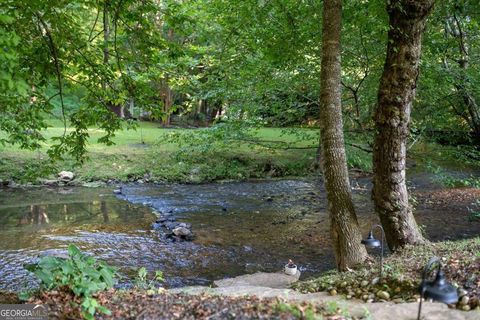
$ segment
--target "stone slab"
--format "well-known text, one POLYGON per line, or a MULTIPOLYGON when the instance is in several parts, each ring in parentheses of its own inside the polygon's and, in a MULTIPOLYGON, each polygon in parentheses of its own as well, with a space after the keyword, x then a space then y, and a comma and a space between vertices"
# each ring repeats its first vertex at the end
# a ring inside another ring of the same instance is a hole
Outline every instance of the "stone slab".
POLYGON ((217 287, 247 286, 252 286, 274 288, 289 288, 291 284, 297 281, 300 277, 300 273, 298 270, 295 275, 291 276, 286 274, 282 272, 273 273, 257 272, 258 273, 244 275, 233 278, 230 278, 214 281, 214 285, 217 287))

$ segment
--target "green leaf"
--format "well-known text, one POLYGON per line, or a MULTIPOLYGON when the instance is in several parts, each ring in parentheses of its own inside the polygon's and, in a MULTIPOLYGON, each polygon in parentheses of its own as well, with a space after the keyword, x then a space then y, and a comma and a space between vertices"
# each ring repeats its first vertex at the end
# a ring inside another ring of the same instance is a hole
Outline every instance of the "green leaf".
POLYGON ((81 253, 80 249, 73 244, 70 244, 68 247, 68 252, 71 257, 77 256, 82 254, 81 253))
POLYGON ((41 269, 39 269, 34 272, 36 276, 40 279, 41 282, 48 287, 50 287, 54 282, 54 278, 51 272, 47 270, 41 269))
POLYGON ((113 277, 111 272, 105 268, 103 268, 100 270, 100 274, 102 275, 104 281, 105 281, 107 288, 109 288, 113 287, 114 283, 113 277))
POLYGON ((105 315, 110 315, 112 314, 110 310, 107 308, 103 306, 99 305, 97 308, 99 312, 100 311, 102 313, 107 314, 105 315))
POLYGON ((65 263, 61 264, 61 268, 63 273, 66 274, 70 274, 74 272, 74 267, 72 262, 70 261, 66 261, 65 263))
POLYGON ((164 279, 163 272, 159 270, 155 271, 155 280, 159 281, 163 281, 164 279))
POLYGON ((138 276, 141 280, 145 280, 147 275, 147 271, 145 267, 141 267, 138 271, 138 276))
POLYGON ((62 262, 59 258, 50 256, 46 256, 41 259, 38 265, 39 265, 40 268, 53 269, 57 268, 62 262))

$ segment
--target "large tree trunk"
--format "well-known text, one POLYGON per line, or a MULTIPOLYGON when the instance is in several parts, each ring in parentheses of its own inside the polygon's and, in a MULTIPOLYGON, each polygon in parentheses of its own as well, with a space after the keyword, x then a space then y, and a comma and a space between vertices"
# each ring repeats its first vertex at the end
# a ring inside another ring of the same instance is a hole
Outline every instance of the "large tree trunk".
POLYGON ((379 86, 378 103, 375 115, 376 134, 373 154, 374 176, 373 198, 376 212, 380 217, 390 249, 394 250, 407 244, 414 244, 424 242, 423 237, 419 231, 409 204, 406 182, 406 145, 409 132, 410 113, 412 103, 415 93, 417 79, 419 72, 419 64, 421 52, 421 41, 427 17, 433 8, 434 0, 397 0, 388 2, 387 9, 389 15, 390 25, 388 36, 387 56, 379 86))
POLYGON ((355 213, 352 199, 347 167, 343 133, 343 127, 341 107, 341 80, 340 47, 342 0, 324 0, 321 74, 320 111, 320 128, 322 152, 322 166, 324 174, 324 183, 327 195, 331 227, 331 234, 336 261, 337 270, 344 271, 358 264, 364 262, 367 253, 361 242, 361 234, 355 213))

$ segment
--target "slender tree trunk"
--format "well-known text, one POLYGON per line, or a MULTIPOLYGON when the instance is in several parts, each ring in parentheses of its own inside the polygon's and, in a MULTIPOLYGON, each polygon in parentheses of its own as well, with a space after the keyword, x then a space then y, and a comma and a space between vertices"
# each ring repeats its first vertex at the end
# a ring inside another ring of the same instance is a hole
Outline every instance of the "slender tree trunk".
MULTIPOLYGON (((105 0, 103 10, 103 37, 104 35, 103 44, 103 62, 105 66, 108 66, 110 59, 110 35, 111 37, 110 20, 109 12, 110 6, 110 0, 105 0)), ((121 118, 125 118, 125 111, 123 105, 118 105, 111 103, 113 102, 108 101, 107 104, 108 109, 116 114, 121 118)), ((107 90, 109 86, 108 80, 104 79, 102 83, 102 89, 107 90)))
MULTIPOLYGON (((105 0, 103 10, 103 33, 104 37, 103 50, 103 62, 106 66, 109 62, 109 55, 110 57, 109 45, 110 31, 109 16, 108 12, 109 2, 108 0, 105 0)), ((107 84, 105 80, 103 84, 105 90, 107 84)))
MULTIPOLYGON (((461 97, 465 106, 465 113, 462 112, 464 118, 467 122, 471 129, 474 143, 480 148, 480 109, 475 98, 468 89, 468 83, 469 81, 467 75, 470 63, 470 51, 469 38, 462 23, 462 17, 459 17, 454 13, 452 18, 447 19, 445 28, 447 37, 450 35, 458 42, 459 56, 456 60, 461 71, 459 75, 459 80, 455 83, 454 87, 461 97)), ((448 72, 450 70, 446 59, 444 59, 444 65, 448 72)))
POLYGON ((397 0, 388 2, 387 8, 390 26, 388 37, 387 55, 383 73, 380 82, 378 96, 378 103, 375 115, 376 134, 373 154, 374 176, 374 185, 372 193, 376 212, 380 217, 390 249, 394 250, 407 244, 423 243, 424 239, 419 231, 408 201, 408 193, 406 183, 406 145, 409 132, 410 112, 413 99, 415 95, 416 84, 419 73, 419 64, 421 52, 421 41, 427 18, 433 7, 434 0, 397 0))
MULTIPOLYGON (((162 119, 162 125, 166 126, 170 125, 171 119, 171 109, 173 105, 173 92, 169 84, 169 77, 168 72, 161 81, 161 93, 163 101, 163 110, 164 116, 162 119)), ((171 28, 169 28, 166 37, 168 41, 174 41, 174 30, 171 28)))
POLYGON ((337 269, 343 271, 365 261, 367 251, 361 243, 361 234, 355 213, 352 199, 347 167, 343 133, 343 127, 341 107, 341 79, 340 48, 341 30, 342 0, 324 0, 323 19, 321 75, 320 110, 320 143, 322 147, 322 166, 324 174, 324 183, 327 195, 331 228, 330 228, 336 261, 337 269))
POLYGON ((161 95, 163 104, 163 108, 162 110, 164 114, 164 116, 162 119, 162 126, 166 126, 170 125, 171 115, 171 108, 173 104, 173 93, 168 83, 169 79, 168 75, 161 80, 161 95))

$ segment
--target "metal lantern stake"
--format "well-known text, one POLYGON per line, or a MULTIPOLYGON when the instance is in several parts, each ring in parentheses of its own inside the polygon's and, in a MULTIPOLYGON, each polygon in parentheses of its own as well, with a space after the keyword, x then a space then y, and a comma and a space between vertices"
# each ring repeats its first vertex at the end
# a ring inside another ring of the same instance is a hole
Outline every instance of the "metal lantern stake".
POLYGON ((425 267, 422 276, 422 281, 419 290, 421 295, 420 300, 417 320, 420 320, 421 314, 422 302, 423 298, 450 304, 458 302, 458 296, 457 289, 452 285, 446 281, 444 273, 442 270, 441 260, 437 257, 432 257, 429 261, 425 267), (427 277, 430 270, 435 263, 437 263, 437 272, 434 281, 428 281, 427 277))
POLYGON ((361 240, 361 243, 365 245, 366 247, 371 248, 376 248, 380 247, 381 248, 380 269, 380 279, 382 279, 383 273, 383 261, 384 247, 384 243, 385 235, 383 227, 380 225, 374 225, 369 232, 369 233, 366 239, 361 240), (373 230, 376 228, 380 228, 381 232, 381 241, 377 239, 373 236, 373 230))

